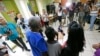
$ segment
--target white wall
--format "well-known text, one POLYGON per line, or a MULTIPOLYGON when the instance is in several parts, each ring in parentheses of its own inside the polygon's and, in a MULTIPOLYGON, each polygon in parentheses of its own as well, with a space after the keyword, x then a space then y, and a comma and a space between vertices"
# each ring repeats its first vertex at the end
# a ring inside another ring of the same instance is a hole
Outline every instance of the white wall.
POLYGON ((41 1, 37 0, 36 1, 36 3, 40 14, 42 15, 42 13, 43 5, 41 1))

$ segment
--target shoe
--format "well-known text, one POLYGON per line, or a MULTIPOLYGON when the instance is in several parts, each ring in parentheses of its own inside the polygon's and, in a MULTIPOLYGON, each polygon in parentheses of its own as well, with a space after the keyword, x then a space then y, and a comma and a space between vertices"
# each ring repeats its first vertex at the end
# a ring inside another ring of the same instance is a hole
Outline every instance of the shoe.
POLYGON ((30 51, 30 49, 25 49, 26 51, 30 51))
POLYGON ((100 34, 100 31, 98 31, 99 32, 100 34))
POLYGON ((100 28, 99 28, 95 30, 100 30, 100 28))
POLYGON ((22 51, 24 51, 24 48, 22 48, 22 51))

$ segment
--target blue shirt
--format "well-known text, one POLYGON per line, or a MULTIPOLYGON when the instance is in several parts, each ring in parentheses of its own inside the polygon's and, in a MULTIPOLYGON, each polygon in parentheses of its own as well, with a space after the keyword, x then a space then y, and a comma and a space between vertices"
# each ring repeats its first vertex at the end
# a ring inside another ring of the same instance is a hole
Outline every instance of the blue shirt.
POLYGON ((18 37, 18 33, 16 27, 13 23, 8 23, 4 26, 0 25, 0 34, 6 34, 7 30, 10 29, 11 33, 12 34, 8 36, 8 39, 11 40, 16 40, 18 37))
POLYGON ((26 35, 32 50, 33 56, 42 56, 42 52, 47 52, 47 46, 45 41, 41 35, 40 33, 36 32, 35 32, 30 31, 26 33, 26 35))

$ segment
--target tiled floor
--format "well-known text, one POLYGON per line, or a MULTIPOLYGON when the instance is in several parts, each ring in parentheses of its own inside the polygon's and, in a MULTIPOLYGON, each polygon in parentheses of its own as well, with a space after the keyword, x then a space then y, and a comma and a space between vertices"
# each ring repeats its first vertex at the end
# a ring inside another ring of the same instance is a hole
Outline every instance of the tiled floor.
MULTIPOLYGON (((96 51, 92 48, 92 44, 97 43, 99 43, 100 41, 100 33, 97 32, 99 31, 93 30, 95 31, 90 31, 88 30, 89 26, 87 23, 84 29, 85 30, 84 33, 85 33, 86 45, 84 48, 84 52, 82 52, 81 51, 80 56, 93 56, 94 55, 94 51, 96 51)), ((10 52, 10 56, 32 56, 31 52, 28 52, 24 51, 24 52, 18 47, 17 47, 13 50, 16 50, 16 53, 14 53, 10 52)), ((63 29, 66 34, 63 39, 60 39, 59 41, 60 43, 64 42, 67 38, 67 27, 64 27, 63 29)), ((58 22, 55 23, 50 26, 53 26, 57 31, 58 24, 59 26, 58 22)), ((29 45, 30 44, 27 44, 29 48, 30 48, 29 45)), ((96 27, 96 26, 95 25, 95 27, 96 27)))

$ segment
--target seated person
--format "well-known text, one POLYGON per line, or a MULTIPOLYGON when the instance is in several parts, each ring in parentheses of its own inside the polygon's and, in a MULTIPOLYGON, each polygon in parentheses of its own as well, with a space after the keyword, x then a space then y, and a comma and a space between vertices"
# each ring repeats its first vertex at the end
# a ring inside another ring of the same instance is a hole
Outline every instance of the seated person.
POLYGON ((10 56, 8 54, 7 47, 3 44, 3 40, 2 39, 1 40, 2 36, 0 36, 0 56, 10 56))
POLYGON ((59 41, 54 40, 57 33, 55 31, 52 27, 47 27, 47 28, 45 32, 46 35, 48 40, 47 39, 48 52, 49 56, 59 56, 59 55, 61 51, 61 45, 57 42, 59 41))

